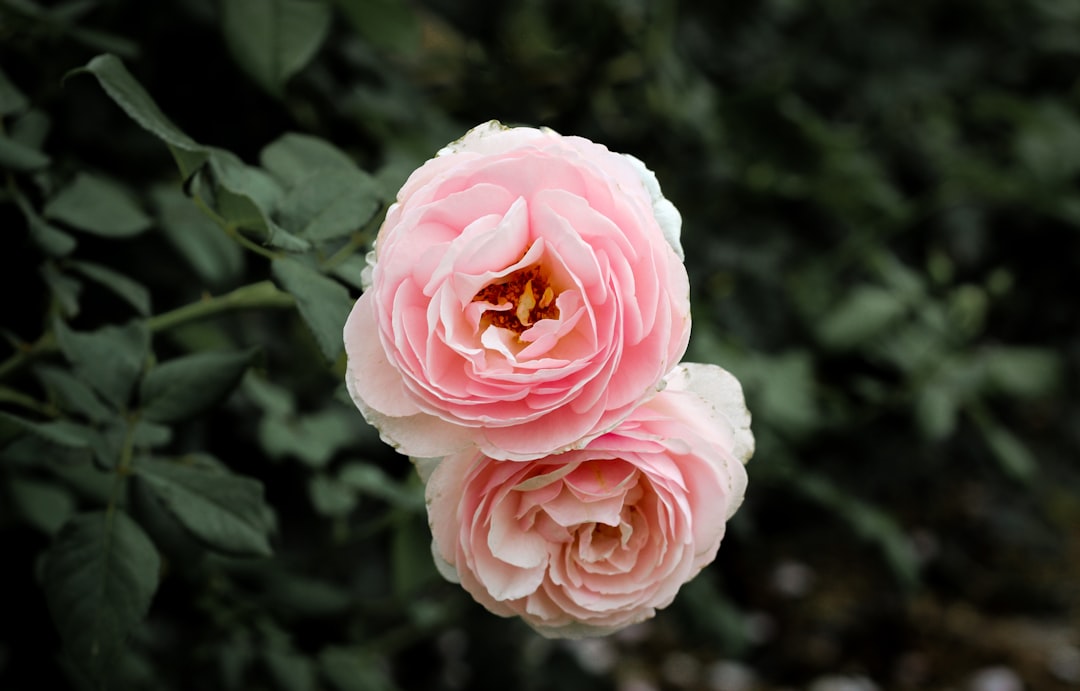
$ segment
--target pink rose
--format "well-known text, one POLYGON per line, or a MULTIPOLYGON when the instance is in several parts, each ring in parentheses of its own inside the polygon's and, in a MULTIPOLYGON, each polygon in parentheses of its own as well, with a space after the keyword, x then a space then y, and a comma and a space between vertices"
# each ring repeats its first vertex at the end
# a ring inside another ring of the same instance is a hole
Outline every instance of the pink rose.
POLYGON ((409 456, 436 457, 476 447, 494 459, 528 460, 579 447, 614 427, 655 390, 685 351, 690 329, 689 286, 678 240, 680 217, 662 196, 654 175, 638 160, 578 137, 565 137, 546 129, 508 128, 491 121, 471 130, 413 173, 398 194, 379 233, 369 276, 370 286, 356 303, 343 332, 348 360, 346 382, 354 402, 387 442, 409 456))
POLYGON ((676 368, 667 379, 668 388, 637 409, 614 430, 595 439, 584 448, 525 462, 497 461, 471 450, 436 461, 419 461, 421 476, 430 473, 426 490, 435 559, 445 577, 461 584, 481 605, 501 616, 519 616, 545 637, 599 636, 648 618, 671 602, 679 588, 715 558, 728 520, 741 503, 748 479, 743 464, 754 451, 749 418, 737 380, 717 366, 689 364, 676 368))

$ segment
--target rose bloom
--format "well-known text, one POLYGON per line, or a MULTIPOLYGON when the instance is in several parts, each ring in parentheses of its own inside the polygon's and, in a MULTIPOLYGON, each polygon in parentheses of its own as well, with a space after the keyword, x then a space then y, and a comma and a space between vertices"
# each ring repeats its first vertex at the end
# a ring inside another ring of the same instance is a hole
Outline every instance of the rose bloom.
POLYGON ((472 130, 415 171, 400 190, 377 237, 364 283, 371 282, 353 309, 343 332, 348 361, 346 380, 352 399, 386 441, 408 456, 437 457, 475 447, 494 459, 530 460, 580 446, 615 426, 655 390, 684 354, 690 331, 689 285, 678 240, 681 220, 673 205, 662 197, 655 176, 638 160, 578 137, 565 137, 546 129, 508 128, 491 121, 472 130))
POLYGON ((715 558, 728 520, 742 502, 747 480, 743 464, 754 451, 749 418, 737 380, 717 366, 688 364, 676 368, 668 378, 668 388, 637 409, 615 429, 591 441, 585 448, 526 462, 496 461, 474 451, 417 463, 422 475, 429 474, 426 491, 435 560, 445 578, 459 583, 484 607, 501 616, 519 616, 545 637, 575 637, 602 635, 648 618, 671 602, 681 586, 715 558))

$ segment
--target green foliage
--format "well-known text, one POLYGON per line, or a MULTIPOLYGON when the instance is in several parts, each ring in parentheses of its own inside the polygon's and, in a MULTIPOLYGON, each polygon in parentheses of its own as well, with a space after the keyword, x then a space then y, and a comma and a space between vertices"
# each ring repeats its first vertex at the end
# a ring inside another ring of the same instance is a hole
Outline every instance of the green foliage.
POLYGON ((50 200, 44 209, 44 215, 51 220, 57 220, 79 230, 108 237, 129 237, 145 231, 150 226, 150 220, 130 198, 122 187, 111 181, 95 175, 79 173, 71 183, 50 200))
POLYGON ((243 249, 225 234, 215 222, 199 209, 178 189, 173 186, 162 185, 153 189, 151 194, 158 212, 161 228, 168 240, 184 258, 202 282, 213 288, 220 288, 236 284, 241 276, 244 264, 243 249))
POLYGON ((0 116, 9 116, 20 112, 26 109, 28 102, 25 94, 21 91, 12 83, 4 72, 0 69, 0 116))
POLYGON ((420 22, 403 0, 334 0, 336 4, 360 36, 373 45, 388 50, 405 52, 415 49, 420 39, 420 22))
POLYGON ((92 429, 68 420, 60 420, 38 423, 3 413, 3 420, 22 433, 13 441, 9 440, 4 449, 4 458, 17 464, 32 465, 43 458, 62 463, 88 463, 92 457, 97 436, 92 429))
POLYGON ((1080 253, 1080 125, 1073 63, 1080 40, 1075 2, 756 3, 331 0, 181 0, 173 3, 0 0, 0 278, 6 285, 0 377, 0 532, 15 581, 0 628, 0 686, 100 689, 296 689, 614 688, 642 684, 704 689, 723 665, 754 667, 756 689, 813 687, 814 678, 841 670, 871 676, 880 688, 968 687, 972 671, 990 660, 1013 667, 1031 689, 1070 688, 1077 680, 1057 676, 1007 628, 1018 619, 1052 632, 1073 625, 1076 538, 1078 324, 1068 282, 1080 253), (344 394, 341 332, 387 204, 411 170, 467 128, 492 117, 585 136, 645 160, 680 211, 695 310, 690 359, 725 365, 744 383, 758 444, 746 502, 732 521, 719 555, 654 622, 593 647, 543 643, 515 621, 492 617, 434 572, 421 482, 363 421, 344 394), (802 590, 775 585, 791 563, 808 572, 802 590))
POLYGON ((215 404, 238 385, 251 359, 251 352, 201 352, 165 362, 154 367, 142 381, 140 391, 141 414, 147 419, 165 423, 176 422, 201 412, 215 404))
POLYGON ((0 167, 19 172, 25 172, 37 170, 48 166, 51 158, 37 150, 0 134, 0 167))
POLYGON ((137 477, 147 485, 184 527, 212 549, 241 556, 269 556, 273 553, 268 540, 274 523, 267 518, 269 510, 264 503, 262 485, 255 480, 230 474, 215 460, 203 457, 192 457, 173 462, 154 459, 141 459, 136 466, 137 477))
POLYGON ((112 416, 112 411, 86 382, 65 369, 52 366, 40 366, 35 369, 35 373, 58 408, 86 418, 95 423, 103 423, 112 416))
POLYGON ((16 476, 11 479, 10 491, 13 508, 26 522, 49 536, 55 536, 61 528, 75 512, 76 506, 74 499, 69 491, 53 483, 25 477, 16 476))
POLYGON ((101 55, 93 59, 84 67, 71 74, 84 71, 94 75, 108 95, 139 125, 168 145, 186 181, 205 161, 209 152, 185 134, 170 121, 117 57, 110 55, 101 55))
POLYGON ((105 326, 91 332, 81 332, 72 330, 59 320, 55 325, 56 339, 60 350, 71 365, 76 376, 85 382, 115 408, 120 409, 126 407, 134 386, 142 371, 149 352, 149 333, 144 323, 135 320, 123 326, 105 326))
POLYGON ((105 266, 95 263, 79 261, 73 261, 68 265, 77 272, 90 279, 100 284, 130 304, 140 316, 145 317, 149 316, 151 312, 151 299, 149 291, 142 285, 123 275, 105 266))
POLYGON ((158 585, 159 557, 152 543, 139 526, 124 511, 112 510, 80 514, 68 521, 45 556, 42 568, 42 585, 53 618, 65 642, 66 652, 74 666, 97 683, 107 684, 112 668, 122 655, 125 639, 145 615, 158 585))
POLYGON ((283 258, 274 261, 272 268, 273 275, 281 287, 296 297, 298 309, 310 328, 321 350, 328 360, 336 360, 343 350, 342 334, 344 325, 353 302, 346 288, 336 281, 292 259, 283 258))
POLYGON ((378 661, 367 656, 341 648, 328 648, 321 653, 318 660, 320 669, 333 688, 337 691, 392 691, 395 687, 378 665, 378 661))
POLYGON ((331 18, 330 8, 321 0, 225 0, 222 4, 223 31, 229 47, 237 62, 259 86, 273 94, 280 95, 287 80, 306 65, 316 53, 329 31, 331 18))

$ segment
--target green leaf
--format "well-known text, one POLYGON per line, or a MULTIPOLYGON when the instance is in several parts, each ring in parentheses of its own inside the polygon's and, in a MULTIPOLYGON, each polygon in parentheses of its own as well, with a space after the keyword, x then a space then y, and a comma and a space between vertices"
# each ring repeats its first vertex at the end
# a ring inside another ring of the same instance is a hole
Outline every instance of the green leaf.
POLYGON ((27 107, 28 102, 25 96, 8 78, 1 68, 0 71, 0 116, 8 116, 23 110, 27 107))
POLYGON ((92 506, 106 506, 112 499, 112 495, 115 488, 115 474, 101 472, 93 463, 77 464, 62 464, 52 461, 48 466, 49 472, 59 480, 79 498, 81 504, 92 506))
POLYGON ((89 463, 98 439, 93 429, 68 420, 58 420, 42 423, 34 422, 0 411, 0 420, 27 433, 11 442, 0 451, 0 456, 12 460, 30 465, 38 465, 44 461, 65 464, 89 463))
POLYGON ((326 475, 320 473, 314 475, 309 479, 308 488, 309 497, 317 513, 324 516, 332 517, 348 515, 357 505, 357 497, 354 491, 342 483, 326 475))
POLYGON ((112 55, 107 54, 94 57, 85 67, 75 70, 69 74, 89 73, 94 75, 108 95, 134 120, 143 128, 167 144, 176 160, 182 176, 186 180, 205 162, 209 154, 208 149, 193 140, 169 120, 145 90, 130 73, 119 59, 112 55))
POLYGON ((424 496, 420 485, 409 485, 397 481, 389 476, 380 468, 369 463, 358 463, 354 462, 344 466, 339 473, 338 480, 342 484, 364 494, 378 498, 394 506, 414 511, 421 511, 424 506, 424 496))
POLYGON ((723 356, 718 361, 723 362, 738 379, 743 382, 748 398, 754 403, 750 408, 768 424, 793 435, 806 434, 820 424, 821 407, 818 402, 812 361, 809 352, 797 350, 770 355, 758 355, 733 357, 723 356))
POLYGON ((1048 348, 999 346, 985 348, 981 354, 981 358, 989 383, 995 390, 1008 395, 1026 398, 1035 397, 1047 394, 1060 387, 1064 378, 1064 368, 1060 354, 1048 348))
POLYGON ((23 195, 16 189, 13 194, 16 203, 28 224, 31 238, 43 251, 54 257, 61 257, 71 253, 77 245, 75 238, 70 235, 51 226, 41 218, 23 195))
POLYGON ((68 34, 71 38, 94 51, 101 51, 117 54, 127 58, 133 58, 138 57, 140 50, 138 44, 121 36, 93 29, 76 26, 71 26, 68 34))
POLYGON ((94 263, 82 261, 71 261, 70 266, 81 274, 103 286, 130 304, 142 316, 149 316, 151 311, 150 293, 145 287, 133 280, 107 267, 94 263))
POLYGON ((283 612, 289 617, 299 617, 317 619, 323 619, 340 615, 350 608, 354 599, 349 590, 327 581, 303 575, 299 572, 282 569, 268 565, 263 582, 263 593, 274 610, 283 612))
POLYGON ((286 187, 293 187, 310 175, 321 170, 332 170, 341 172, 359 170, 349 156, 330 143, 320 138, 300 133, 287 133, 262 149, 260 153, 260 164, 286 187))
POLYGON ((363 280, 363 274, 368 265, 365 256, 361 253, 354 253, 335 265, 331 271, 334 276, 357 289, 362 291, 364 289, 363 280))
POLYGON ((79 173, 70 185, 62 190, 45 205, 44 214, 47 218, 60 220, 74 228, 106 237, 119 238, 137 235, 150 227, 152 221, 139 207, 121 186, 107 179, 86 173, 79 173))
POLYGON ((955 428, 958 409, 957 392, 945 382, 929 382, 919 390, 914 402, 916 420, 921 431, 926 438, 937 441, 945 438, 951 434, 955 428))
POLYGON ((373 217, 379 206, 379 185, 371 176, 357 169, 328 169, 318 170, 303 179, 283 197, 280 207, 280 219, 282 224, 305 238, 316 242, 346 236, 360 228, 373 217))
POLYGON ((123 408, 127 404, 133 387, 141 372, 149 351, 150 336, 144 322, 134 320, 123 326, 106 326, 91 332, 75 332, 58 320, 55 327, 57 341, 61 351, 72 365, 76 376, 88 384, 116 408, 123 408))
POLYGON ((71 253, 77 245, 75 238, 68 234, 48 224, 41 219, 37 217, 29 221, 31 239, 44 251, 54 257, 62 257, 71 253))
POLYGON ((281 691, 314 691, 318 688, 316 678, 316 669, 313 661, 309 658, 291 650, 280 647, 275 647, 265 651, 262 658, 269 674, 281 691))
POLYGON ((1062 103, 1047 101, 1033 105, 1019 125, 1014 145, 1016 156, 1024 166, 1042 184, 1071 180, 1080 169, 1080 122, 1073 109, 1062 103))
POLYGON ((911 587, 918 581, 919 567, 917 558, 911 542, 901 528, 889 514, 877 507, 847 492, 823 476, 800 469, 791 480, 792 488, 826 508, 834 512, 848 524, 858 536, 877 545, 895 574, 905 586, 911 587))
MULTIPOLYGON (((956 287, 949 295, 946 316, 948 327, 966 341, 979 335, 983 328, 990 305, 989 297, 983 287, 967 284, 956 287)), ((924 308, 923 313, 928 315, 929 311, 924 308)))
POLYGON ((157 586, 160 560, 153 545, 139 526, 121 509, 77 515, 67 523, 45 555, 42 570, 42 585, 51 614, 64 641, 67 657, 78 667, 100 683, 108 679, 111 669, 123 652, 128 634, 145 617, 157 586))
POLYGON ((359 428, 354 411, 350 411, 342 407, 325 409, 293 420, 265 416, 259 424, 259 439, 262 446, 272 458, 295 456, 308 465, 317 468, 324 467, 337 452, 357 439, 359 428))
POLYGON ((228 636, 217 642, 215 654, 219 681, 214 685, 218 688, 227 689, 242 689, 246 687, 244 682, 256 659, 256 653, 252 631, 242 627, 235 627, 228 636))
POLYGON ((215 192, 218 212, 229 222, 240 228, 258 232, 267 244, 291 251, 304 251, 310 247, 310 243, 294 236, 278 226, 271 218, 282 192, 274 178, 261 169, 247 165, 234 155, 226 151, 215 150, 209 163, 217 185, 215 192))
POLYGON ((51 119, 44 111, 32 109, 19 116, 11 125, 10 134, 12 140, 26 147, 36 150, 42 150, 51 125, 51 119))
POLYGON ((395 691, 395 687, 378 658, 368 653, 350 650, 343 647, 328 647, 319 653, 319 665, 323 675, 337 691, 395 691))
POLYGON ((207 409, 227 396, 239 383, 251 360, 253 351, 235 352, 208 352, 192 354, 159 364, 146 375, 141 383, 140 396, 143 417, 150 420, 167 423, 181 420, 207 409))
POLYGON ((104 426, 100 431, 101 442, 95 446, 95 455, 96 467, 110 474, 117 472, 120 464, 129 435, 133 435, 132 422, 124 417, 117 417, 104 426))
POLYGON ((360 170, 346 154, 324 140, 308 135, 289 133, 264 148, 259 157, 263 166, 288 189, 280 204, 279 218, 282 225, 304 237, 316 241, 344 236, 359 228, 373 216, 381 202, 381 186, 374 178, 360 170))
POLYGON ((855 347, 882 333, 891 326, 904 314, 906 307, 890 290, 876 286, 865 285, 854 288, 818 325, 818 336, 827 347, 839 349, 855 347))
POLYGON ((54 483, 27 477, 14 476, 10 480, 12 506, 23 519, 46 535, 52 536, 57 534, 65 522, 75 513, 76 503, 70 492, 62 486, 54 483))
POLYGON ((682 586, 675 604, 676 611, 686 617, 685 632, 701 643, 708 642, 718 646, 723 652, 738 657, 750 646, 750 629, 746 618, 736 605, 717 586, 714 580, 707 577, 693 579, 682 586))
POLYGON ((324 2, 304 0, 224 0, 222 6, 223 29, 227 45, 240 67, 252 77, 257 84, 269 93, 280 96, 287 80, 305 66, 315 55, 330 30, 331 10, 324 2))
POLYGON ((61 2, 50 8, 47 11, 49 19, 61 24, 66 25, 77 23, 93 10, 94 3, 83 0, 68 0, 65 2, 61 2))
POLYGON ((53 297, 57 302, 63 315, 67 318, 72 318, 79 313, 79 299, 83 285, 78 280, 60 272, 51 261, 40 266, 41 274, 53 297))
POLYGON ((49 165, 51 161, 50 157, 38 150, 28 146, 0 133, 0 167, 15 171, 21 172, 38 170, 49 165))
POLYGON ((273 526, 268 517, 270 509, 264 501, 262 484, 256 480, 231 474, 215 464, 198 457, 185 457, 184 462, 171 462, 153 459, 141 459, 135 465, 136 475, 150 488, 182 525, 210 548, 229 554, 240 556, 270 556, 272 552, 269 542, 269 535, 273 526))
POLYGON ((268 417, 282 418, 292 415, 295 410, 295 401, 292 392, 287 388, 278 385, 253 373, 243 379, 242 389, 251 401, 262 409, 268 417))
POLYGON ((979 405, 971 405, 967 410, 976 424, 994 457, 1003 471, 1020 482, 1030 482, 1035 476, 1038 470, 1038 462, 1031 450, 1012 432, 997 421, 986 407, 979 405))
POLYGON ((172 186, 158 186, 151 193, 159 218, 161 227, 166 237, 196 272, 201 280, 216 289, 236 283, 244 269, 244 256, 242 248, 177 188, 172 186))
POLYGON ((31 433, 49 442, 59 445, 74 448, 88 448, 93 445, 94 434, 91 428, 66 420, 55 420, 50 422, 40 423, 30 423, 25 426, 31 433))
POLYGON ((132 442, 136 448, 150 448, 162 446, 169 443, 172 438, 172 429, 167 426, 154 423, 140 418, 136 424, 132 437, 132 442))
POLYGON ((295 260, 284 258, 273 262, 271 273, 280 287, 295 297, 301 315, 313 334, 321 350, 329 361, 335 361, 343 350, 343 327, 354 302, 345 287, 336 281, 295 260))
POLYGON ((310 248, 310 242, 293 235, 272 221, 268 213, 262 209, 249 197, 224 188, 217 191, 218 209, 226 219, 240 228, 257 232, 261 241, 266 245, 294 252, 303 252, 310 248))
POLYGON ((419 44, 421 32, 419 23, 410 7, 402 0, 336 0, 336 3, 360 35, 367 41, 383 49, 406 53, 416 49, 419 44))
MULTIPOLYGON (((258 167, 247 165, 236 155, 222 149, 214 149, 210 161, 210 168, 218 185, 234 194, 248 198, 258 211, 259 216, 267 216, 273 212, 282 193, 282 188, 272 176, 258 167)), ((227 215, 227 220, 235 220, 227 215)))
POLYGON ((40 366, 35 368, 35 373, 50 394, 58 400, 58 406, 63 410, 77 413, 96 423, 100 423, 114 416, 114 411, 108 407, 88 385, 65 370, 58 367, 40 366))

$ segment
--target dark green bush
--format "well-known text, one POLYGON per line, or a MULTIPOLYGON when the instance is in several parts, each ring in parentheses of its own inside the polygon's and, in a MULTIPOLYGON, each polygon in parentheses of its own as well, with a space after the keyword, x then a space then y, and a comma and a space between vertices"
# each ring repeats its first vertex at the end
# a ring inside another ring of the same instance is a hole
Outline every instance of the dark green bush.
POLYGON ((1072 0, 758 2, 286 0, 0 0, 0 262, 6 347, 0 370, 0 530, 8 605, 0 619, 0 684, 3 688, 264 689, 629 689, 644 679, 658 688, 793 688, 840 675, 871 678, 880 688, 958 689, 988 669, 1010 670, 1031 689, 1072 688, 1080 682, 1080 472, 1080 324, 1075 287, 1080 264, 1080 4, 1072 0), (715 562, 651 623, 608 640, 576 645, 543 641, 518 622, 494 618, 434 571, 419 480, 356 413, 343 389, 340 331, 382 213, 406 175, 448 141, 486 119, 549 126, 641 157, 682 212, 695 315, 690 359, 724 365, 744 382, 758 440, 747 497, 715 562))

